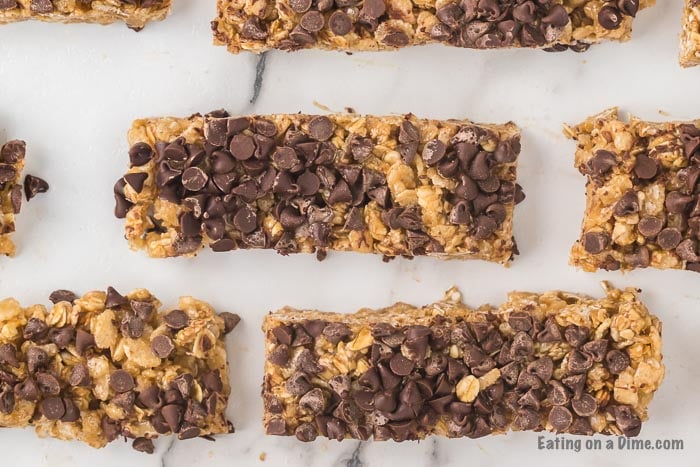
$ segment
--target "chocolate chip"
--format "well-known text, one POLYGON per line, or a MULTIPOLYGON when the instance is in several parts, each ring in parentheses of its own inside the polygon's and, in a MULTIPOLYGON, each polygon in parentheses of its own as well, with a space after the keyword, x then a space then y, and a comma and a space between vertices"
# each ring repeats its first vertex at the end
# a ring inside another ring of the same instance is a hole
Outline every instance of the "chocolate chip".
POLYGON ((595 155, 589 160, 588 165, 591 174, 595 176, 600 176, 605 174, 617 165, 617 157, 611 152, 603 149, 596 151, 595 155))
POLYGON ((310 423, 301 423, 295 430, 295 435, 298 440, 304 442, 310 442, 315 440, 318 435, 316 427, 310 423))
POLYGON ((318 191, 320 187, 320 180, 318 176, 306 169, 297 179, 297 183, 299 186, 299 194, 303 196, 308 196, 315 195, 318 191))
POLYGON ((666 195, 665 206, 668 211, 673 214, 680 214, 684 213, 688 205, 692 200, 690 196, 682 194, 678 191, 672 191, 666 195))
POLYGON ((0 152, 0 161, 4 163, 10 164, 14 164, 19 161, 25 159, 26 149, 26 142, 19 140, 13 140, 6 143, 1 147, 0 152))
POLYGON ((30 10, 35 13, 46 14, 54 12, 54 6, 51 0, 31 0, 30 6, 30 10))
POLYGON ((558 381, 554 380, 549 382, 550 388, 547 394, 547 398, 549 402, 553 405, 566 405, 569 401, 569 396, 568 392, 564 386, 558 381))
POLYGON ((13 181, 17 175, 17 170, 13 166, 4 164, 0 164, 0 183, 3 184, 13 181))
POLYGON ((257 213, 253 209, 248 206, 244 206, 236 213, 233 219, 233 223, 236 228, 242 232, 247 234, 253 232, 257 227, 257 213))
POLYGON ((8 415, 12 413, 14 409, 15 403, 15 396, 10 387, 6 387, 0 391, 0 413, 8 415))
POLYGON ((634 190, 627 190, 623 195, 617 202, 614 207, 613 211, 616 216, 625 216, 639 212, 639 202, 637 194, 634 190))
POLYGON ((39 396, 39 389, 35 381, 32 377, 27 377, 24 381, 20 383, 15 386, 15 390, 18 397, 23 400, 30 401, 36 401, 39 396))
POLYGON ((65 405, 61 397, 51 396, 43 399, 39 405, 39 409, 42 415, 49 420, 60 420, 64 416, 65 412, 65 405))
POLYGON ((347 14, 341 10, 335 10, 331 15, 328 22, 330 28, 333 34, 340 36, 343 36, 347 34, 352 30, 353 26, 351 18, 347 14))
POLYGON ((79 355, 84 355, 87 349, 95 345, 95 340, 93 335, 88 332, 81 329, 76 330, 76 349, 79 355))
POLYGON ((169 404, 164 406, 160 409, 160 413, 161 413, 170 430, 174 433, 177 433, 180 429, 182 420, 183 410, 179 405, 175 404, 169 404))
POLYGON ((619 10, 615 6, 607 5, 602 7, 598 14, 598 21, 602 27, 608 30, 615 30, 619 28, 623 18, 619 10))
POLYGON ((223 319, 224 323, 224 334, 228 334, 240 323, 241 319, 239 315, 233 313, 227 312, 219 312, 219 317, 223 319))
POLYGON ((588 417, 595 414, 598 408, 598 404, 596 400, 592 395, 588 394, 582 394, 580 397, 576 398, 571 401, 571 406, 575 413, 580 416, 584 417, 588 417))
POLYGON ((22 189, 21 185, 14 185, 10 191, 10 202, 12 209, 13 214, 19 214, 21 210, 22 200, 22 189))
POLYGON ((43 340, 47 336, 48 332, 48 327, 46 323, 40 319, 36 318, 30 318, 25 326, 22 334, 24 339, 31 340, 37 342, 43 340))
POLYGON ((331 138, 333 134, 334 129, 334 125, 328 117, 322 116, 316 116, 311 119, 308 124, 308 128, 309 134, 312 138, 318 141, 325 141, 331 138))
POLYGON ((105 308, 117 308, 128 304, 128 299, 119 293, 117 290, 110 286, 107 289, 105 301, 105 308))
POLYGON ((388 30, 381 42, 385 44, 385 45, 398 48, 403 47, 409 44, 410 40, 408 36, 404 31, 400 30, 388 30))
POLYGON ((570 411, 566 407, 562 406, 554 406, 550 411, 548 418, 549 423, 550 423, 555 431, 560 432, 564 431, 570 426, 573 421, 573 417, 570 411))
POLYGON ((0 345, 0 363, 8 365, 14 368, 19 368, 19 360, 18 360, 16 347, 11 343, 7 343, 0 345))
POLYGON ((584 373, 590 369, 593 364, 593 360, 590 355, 581 352, 577 350, 571 350, 568 355, 567 370, 571 373, 575 374, 584 373))
POLYGON ((266 39, 268 34, 265 30, 257 16, 249 16, 242 27, 241 36, 245 39, 261 41, 266 39))
MULTIPOLYGON (((647 180, 654 178, 656 175, 658 170, 658 166, 657 162, 646 154, 642 153, 642 154, 637 155, 634 167, 634 172, 640 179, 647 180)), ((603 10, 606 8, 613 8, 611 7, 604 7, 603 10)))
POLYGON ((347 341, 352 334, 352 332, 346 324, 337 322, 328 323, 324 329, 323 334, 328 341, 335 345, 342 341, 347 341))
POLYGON ((623 372, 630 364, 630 360, 629 356, 626 352, 615 349, 607 353, 605 360, 606 361, 606 365, 609 371, 614 374, 619 374, 623 372))
POLYGON ((48 373, 40 372, 35 373, 35 379, 38 387, 41 392, 45 394, 58 395, 61 389, 58 379, 54 376, 48 373))
POLYGON ((428 166, 432 166, 440 162, 446 154, 446 146, 443 142, 438 139, 433 139, 425 144, 422 154, 422 157, 428 166))
POLYGON ((68 290, 55 290, 50 294, 49 299, 53 304, 56 304, 63 301, 67 302, 72 303, 78 298, 76 294, 68 290))
POLYGON ((286 423, 284 419, 276 417, 269 420, 266 426, 266 435, 286 435, 286 423))
POLYGON ((176 309, 163 316, 163 318, 167 326, 175 330, 179 330, 184 328, 189 325, 189 316, 182 310, 176 309))
POLYGON ((623 434, 628 437, 637 436, 641 429, 641 421, 639 417, 630 406, 620 405, 609 409, 615 419, 616 423, 623 434))
POLYGON ((145 452, 143 453, 153 454, 155 451, 155 447, 152 440, 144 437, 139 437, 133 440, 132 447, 133 449, 139 452, 145 452))
POLYGON ((570 22, 569 15, 567 11, 564 6, 559 4, 554 4, 549 10, 546 16, 542 18, 542 23, 550 25, 557 28, 566 26, 570 22))
POLYGON ((391 359, 389 363, 392 372, 397 375, 401 376, 405 376, 411 373, 416 364, 413 361, 406 358, 399 353, 394 355, 391 359))
POLYGON ((311 33, 315 33, 321 31, 325 24, 324 15, 318 11, 311 10, 305 13, 300 20, 300 24, 303 29, 311 33))
POLYGON ((154 355, 160 358, 168 358, 173 352, 175 348, 174 345, 169 337, 165 335, 158 335, 152 339, 151 344, 151 349, 154 355))
POLYGON ((481 151, 475 157, 471 164, 469 175, 473 180, 480 181, 486 180, 491 174, 488 159, 488 153, 481 151))
POLYGON ((31 175, 27 175, 24 180, 24 189, 26 198, 28 201, 35 197, 38 194, 47 192, 49 188, 49 184, 44 180, 38 177, 31 175))
POLYGON ((618 0, 617 3, 618 7, 622 13, 628 16, 635 17, 639 9, 639 0, 618 0))
POLYGON ((646 246, 641 246, 631 253, 624 254, 624 262, 630 266, 634 268, 645 268, 649 266, 651 258, 651 254, 649 250, 646 246))
POLYGON ((182 183, 184 187, 188 190, 193 191, 198 191, 202 189, 206 186, 208 179, 207 174, 201 169, 197 167, 189 167, 183 172, 182 177, 182 183))
POLYGON ((476 229, 473 236, 477 239, 484 240, 489 238, 498 228, 497 222, 491 217, 484 215, 482 215, 476 218, 476 229))
POLYGON ((597 232, 589 232, 585 233, 582 240, 583 246, 586 251, 591 254, 598 254, 604 251, 609 245, 610 237, 606 232, 599 231, 597 232))
POLYGON ((299 400, 298 403, 299 407, 313 414, 318 414, 323 412, 326 406, 326 400, 325 396, 323 392, 320 388, 315 388, 305 393, 299 400))
POLYGON ((86 365, 82 363, 77 363, 71 370, 68 381, 72 387, 85 387, 90 385, 91 380, 88 369, 86 365))
POLYGON ((312 386, 309 382, 306 375, 300 372, 295 372, 290 376, 285 384, 286 390, 291 394, 295 396, 301 396, 305 394, 311 390, 312 386))
POLYGON ((520 431, 533 430, 540 425, 540 416, 538 412, 534 410, 525 408, 518 411, 513 422, 513 428, 520 431))
POLYGON ((676 248, 682 239, 682 235, 679 229, 672 227, 668 227, 659 232, 657 238, 657 242, 660 247, 665 250, 671 250, 676 248))
POLYGON ((115 370, 110 376, 109 385, 115 392, 119 393, 123 393, 129 391, 135 387, 135 383, 133 377, 125 370, 115 370))
POLYGON ((158 387, 154 385, 147 388, 140 392, 137 397, 137 400, 143 407, 154 410, 160 407, 162 403, 161 396, 161 391, 158 387))
POLYGON ((382 16, 386 12, 386 8, 384 0, 364 0, 363 5, 360 11, 360 15, 365 18, 372 20, 375 20, 382 16))
POLYGON ((64 349, 72 342, 75 337, 75 328, 69 325, 61 328, 54 328, 50 329, 48 335, 50 340, 60 349, 64 349))
POLYGON ((648 216, 646 217, 642 217, 639 222, 637 227, 639 231, 644 237, 648 238, 652 238, 659 234, 662 229, 664 224, 663 220, 657 217, 648 216))
POLYGON ((700 256, 697 255, 697 241, 689 238, 684 240, 676 247, 675 251, 678 256, 682 259, 686 261, 692 262, 696 262, 700 261, 700 256))

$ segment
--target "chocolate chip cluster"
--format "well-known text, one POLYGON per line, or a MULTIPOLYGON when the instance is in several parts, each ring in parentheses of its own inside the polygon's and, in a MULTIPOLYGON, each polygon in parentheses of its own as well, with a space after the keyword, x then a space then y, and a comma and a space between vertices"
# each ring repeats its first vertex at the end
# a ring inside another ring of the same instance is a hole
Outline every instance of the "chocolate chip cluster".
MULTIPOLYGON (((437 138, 425 141, 418 126, 420 122, 409 116, 389 126, 392 144, 349 131, 327 116, 300 116, 279 125, 264 117, 228 117, 221 112, 206 117, 203 141, 187 143, 182 136, 170 141, 157 141, 154 146, 141 142, 132 146, 129 154, 132 169, 115 184, 116 217, 125 218, 144 191, 154 182, 156 196, 180 207, 174 251, 175 255, 195 253, 203 244, 216 251, 227 251, 239 248, 273 248, 282 254, 313 250, 323 259, 326 249, 332 249, 355 232, 368 233, 370 219, 384 230, 402 232, 403 243, 391 250, 381 250, 386 256, 436 254, 443 253, 446 240, 431 236, 419 203, 399 204, 396 199, 407 184, 416 183, 413 179, 417 161, 447 180, 452 188, 440 193, 441 199, 434 209, 448 209, 446 223, 461 227, 476 240, 492 240, 512 214, 512 206, 525 197, 515 181, 514 165, 520 150, 519 137, 500 140, 495 131, 473 125, 460 126, 447 143, 437 138), (402 163, 412 179, 395 181, 393 189, 388 180, 393 167, 402 163), (401 159, 389 166, 375 150, 377 144, 383 144, 381 154, 392 148, 401 159), (127 197, 126 186, 136 194, 127 197)), ((151 215, 148 221, 153 225, 145 234, 168 231, 157 216, 151 215)), ((426 177, 421 183, 430 186, 431 181, 426 177)))
POLYGON ((275 387, 278 373, 263 384, 267 434, 294 435, 302 441, 313 441, 318 435, 339 440, 346 438, 402 441, 420 439, 432 434, 475 438, 510 430, 547 430, 592 435, 591 416, 607 416, 625 436, 637 436, 642 422, 633 407, 600 397, 587 385, 587 373, 605 374, 610 383, 630 366, 630 357, 625 349, 616 349, 608 331, 599 339, 593 337, 589 328, 573 325, 561 327, 552 316, 540 321, 526 311, 513 311, 502 324, 494 314, 481 321, 469 322, 436 316, 429 326, 415 325, 396 327, 386 323, 376 323, 354 331, 344 323, 319 320, 308 320, 279 325, 268 331, 268 362, 288 377, 282 385, 275 387), (357 366, 366 361, 366 369, 356 376, 350 371, 332 376, 328 381, 320 382, 335 370, 320 362, 344 362, 335 349, 357 349, 357 366))
MULTIPOLYGON (((622 219, 637 215, 636 230, 644 241, 642 245, 622 246, 615 243, 610 233, 598 230, 588 231, 582 237, 583 249, 592 255, 605 254, 608 248, 623 251, 625 267, 650 267, 653 251, 660 250, 673 253, 682 261, 685 269, 700 272, 700 256, 698 252, 698 240, 700 236, 700 190, 697 182, 700 175, 700 129, 690 124, 679 125, 674 141, 684 155, 683 168, 677 170, 663 167, 658 157, 659 151, 638 150, 629 175, 633 180, 631 189, 625 191, 613 207, 613 216, 622 219), (640 194, 648 187, 659 184, 665 189, 663 213, 650 215, 642 211, 640 194)), ((601 185, 605 183, 613 169, 623 162, 612 152, 602 149, 597 151, 587 164, 585 172, 593 178, 594 183, 601 185)), ((615 270, 621 268, 621 262, 610 256, 603 264, 604 269, 615 270)), ((648 144, 644 137, 637 141, 638 148, 646 149, 648 144)))
MULTIPOLYGON (((55 11, 55 6, 52 0, 31 0, 30 6, 30 10, 35 13, 43 14, 52 13, 55 11)), ((129 5, 141 8, 148 8, 161 5, 164 0, 119 0, 122 4, 129 5)), ((16 0, 0 0, 0 10, 7 10, 20 7, 16 0)), ((76 6, 79 8, 88 9, 92 7, 93 0, 76 0, 76 6)))

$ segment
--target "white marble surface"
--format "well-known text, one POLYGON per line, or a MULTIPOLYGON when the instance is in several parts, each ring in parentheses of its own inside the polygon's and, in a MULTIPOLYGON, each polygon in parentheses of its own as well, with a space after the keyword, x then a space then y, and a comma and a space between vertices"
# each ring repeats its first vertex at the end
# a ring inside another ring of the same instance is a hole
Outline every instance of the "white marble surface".
POLYGON ((391 53, 350 55, 315 51, 267 54, 259 97, 251 103, 258 57, 247 54, 235 56, 212 46, 208 22, 214 15, 214 0, 177 0, 172 17, 137 34, 122 26, 19 24, 0 27, 0 138, 23 138, 29 142, 28 172, 48 178, 52 191, 25 206, 18 222, 18 257, 0 260, 0 296, 14 295, 26 304, 40 302, 56 287, 84 291, 113 285, 121 291, 143 285, 169 305, 182 293, 207 299, 219 309, 238 312, 245 320, 229 339, 233 393, 228 413, 238 432, 212 442, 159 440, 155 456, 141 455, 119 441, 98 452, 80 444, 38 439, 28 430, 1 430, 2 465, 68 467, 110 466, 306 466, 432 466, 533 464, 542 465, 623 465, 692 464, 700 445, 697 356, 700 330, 700 276, 689 272, 642 270, 623 276, 617 273, 586 274, 567 266, 568 249, 578 234, 584 203, 584 179, 572 167, 574 145, 561 135, 561 122, 573 123, 614 104, 649 119, 700 117, 700 69, 682 71, 676 63, 681 0, 659 0, 660 5, 639 15, 632 43, 598 45, 585 54, 550 54, 534 51, 469 51, 432 46, 391 53), (452 284, 460 286, 470 304, 498 303, 509 289, 542 290, 556 288, 599 294, 599 280, 643 288, 643 297, 664 322, 667 378, 653 403, 641 438, 683 438, 683 452, 626 451, 544 452, 537 449, 537 434, 526 433, 476 440, 430 440, 420 443, 370 443, 318 441, 312 444, 262 435, 261 422, 262 336, 259 329, 263 314, 284 304, 348 312, 362 306, 384 306, 398 300, 420 304, 434 301, 452 284), (523 148, 519 178, 529 197, 516 211, 516 235, 522 253, 509 269, 481 262, 441 262, 431 259, 397 260, 385 265, 378 257, 334 253, 320 264, 311 256, 277 257, 273 252, 257 251, 217 255, 206 253, 195 259, 150 260, 141 253, 129 251, 123 237, 121 221, 112 218, 112 184, 127 167, 125 133, 133 118, 154 115, 186 115, 222 107, 234 113, 322 112, 321 107, 341 112, 346 106, 367 114, 415 112, 419 116, 501 122, 512 119, 523 127, 523 148))

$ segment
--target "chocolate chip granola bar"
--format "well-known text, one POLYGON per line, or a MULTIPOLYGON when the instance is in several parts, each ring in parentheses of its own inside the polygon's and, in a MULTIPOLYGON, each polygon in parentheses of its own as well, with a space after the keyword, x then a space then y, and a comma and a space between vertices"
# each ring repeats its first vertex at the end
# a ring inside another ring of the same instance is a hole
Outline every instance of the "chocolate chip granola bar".
POLYGON ((700 65, 700 0, 685 0, 685 5, 683 15, 681 42, 680 64, 685 67, 700 65))
POLYGON ((208 304, 189 297, 181 297, 177 309, 165 311, 158 300, 145 289, 137 289, 124 297, 111 287, 106 292, 94 291, 79 297, 67 290, 56 290, 50 298, 54 305, 49 309, 40 304, 24 308, 14 299, 0 300, 0 427, 34 427, 39 435, 67 440, 78 439, 97 449, 121 436, 134 439, 134 449, 153 453, 152 439, 160 434, 177 433, 179 440, 231 432, 232 427, 225 414, 229 392, 228 367, 223 337, 237 324, 239 317, 229 313, 216 314, 208 304))
POLYGON ((171 0, 0 0, 0 24, 22 21, 31 19, 52 22, 75 23, 80 22, 108 24, 123 20, 131 29, 139 30, 143 28, 147 22, 163 20, 170 12, 171 0))
POLYGON ((700 120, 693 122, 650 123, 631 116, 627 122, 619 118, 617 109, 610 109, 573 127, 565 126, 565 134, 577 142, 575 165, 587 179, 586 191, 587 198, 581 236, 571 250, 571 263, 587 271, 604 270, 627 270, 646 267, 682 269, 700 271, 700 257, 698 253, 698 240, 700 236, 700 189, 697 184, 700 173, 700 120))
POLYGON ((22 200, 22 187, 19 182, 24 165, 26 146, 25 141, 14 140, 6 143, 0 149, 0 255, 12 256, 15 254, 15 246, 11 239, 11 235, 15 230, 15 215, 20 212, 22 200))
POLYGON ((217 0, 218 16, 212 23, 216 45, 226 45, 230 52, 237 53, 243 50, 261 52, 270 49, 294 50, 312 47, 326 49, 350 51, 389 50, 406 46, 440 43, 452 46, 481 49, 515 47, 541 48, 556 51, 571 49, 578 51, 586 50, 590 45, 605 40, 629 40, 633 20, 639 10, 655 5, 655 0, 441 0, 435 2, 420 0, 304 0, 260 0, 249 2, 237 0, 217 0))
POLYGON ((265 430, 270 435, 294 435, 301 441, 313 441, 318 435, 333 439, 416 440, 432 435, 475 438, 509 431, 542 430, 584 435, 600 434, 638 436, 649 404, 664 375, 661 351, 661 323, 647 311, 634 289, 618 290, 604 284, 608 297, 597 299, 561 292, 539 294, 515 292, 499 307, 484 306, 473 310, 461 303, 461 295, 455 288, 448 291, 443 301, 420 308, 400 303, 382 310, 365 309, 349 315, 286 308, 267 316, 263 325, 266 341, 266 358, 263 388, 265 430))
POLYGON ((133 249, 145 249, 152 257, 191 256, 206 246, 217 252, 244 248, 272 248, 284 255, 297 252, 316 252, 321 260, 329 249, 382 254, 386 257, 428 255, 444 258, 474 258, 507 263, 515 252, 512 230, 513 206, 524 197, 515 181, 517 157, 520 151, 519 130, 511 123, 500 125, 478 125, 468 121, 419 119, 412 115, 380 117, 348 115, 311 116, 302 114, 237 117, 218 112, 203 117, 196 115, 186 119, 164 118, 137 120, 130 131, 130 169, 115 185, 116 217, 126 218, 126 237, 133 249))

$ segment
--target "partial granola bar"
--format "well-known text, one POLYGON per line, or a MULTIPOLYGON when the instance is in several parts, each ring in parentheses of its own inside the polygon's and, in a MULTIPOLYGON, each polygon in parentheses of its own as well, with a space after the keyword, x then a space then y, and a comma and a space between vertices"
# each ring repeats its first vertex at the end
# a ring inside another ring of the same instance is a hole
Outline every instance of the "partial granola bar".
POLYGON ((647 417, 647 408, 664 375, 661 351, 661 322, 647 311, 634 289, 617 290, 604 283, 607 297, 598 299, 562 292, 533 293, 513 292, 501 307, 483 306, 475 310, 463 305, 459 291, 451 288, 442 301, 421 308, 401 303, 382 310, 363 309, 351 315, 285 308, 266 317, 264 324, 266 358, 263 388, 265 430, 270 435, 294 435, 301 441, 313 441, 318 435, 333 439, 416 440, 432 435, 475 438, 509 431, 542 430, 583 435, 599 434, 636 436, 647 417))
POLYGON ((161 434, 176 433, 182 439, 233 432, 225 414, 229 394, 228 365, 223 336, 238 323, 238 317, 230 313, 216 314, 210 305, 190 297, 181 297, 177 309, 163 309, 160 302, 144 288, 123 296, 111 287, 106 292, 94 291, 79 297, 64 289, 51 294, 52 308, 36 305, 24 308, 14 299, 0 300, 0 427, 34 427, 39 435, 68 440, 77 439, 99 449, 120 436, 134 439, 134 449, 153 453, 152 439, 161 434))
POLYGON ((680 64, 685 67, 700 65, 700 0, 686 0, 683 15, 682 26, 680 64))
POLYGON ((295 50, 306 48, 317 48, 347 51, 377 51, 430 43, 441 43, 450 46, 481 49, 519 47, 538 48, 560 51, 570 48, 576 51, 585 51, 590 45, 606 40, 627 41, 630 37, 633 20, 639 10, 653 6, 656 0, 471 0, 430 2, 423 0, 297 0, 263 0, 246 3, 235 0, 217 0, 218 14, 212 25, 216 45, 226 45, 230 52, 238 53, 242 50, 260 52, 271 49, 295 50))
POLYGON ((618 109, 614 108, 590 118, 575 127, 565 126, 565 134, 578 143, 574 165, 587 177, 586 192, 586 205, 581 236, 571 250, 570 263, 587 271, 604 270, 628 270, 647 267, 681 269, 700 271, 700 257, 698 253, 698 240, 700 236, 700 190, 697 183, 700 172, 700 120, 689 122, 649 123, 632 116, 625 122, 618 117, 618 109))
POLYGON ((26 145, 24 141, 15 140, 5 143, 0 149, 0 255, 13 256, 16 249, 10 235, 15 231, 15 215, 20 212, 22 200, 22 187, 19 183, 25 160, 26 145))
POLYGON ((172 0, 0 0, 0 24, 29 20, 37 20, 51 22, 74 23, 80 22, 106 24, 123 21, 132 29, 140 31, 148 22, 162 20, 169 14, 172 0))
POLYGON ((516 182, 516 161, 520 150, 519 129, 513 124, 483 125, 460 119, 443 121, 419 119, 412 115, 383 117, 347 115, 314 116, 301 114, 235 117, 219 112, 205 116, 135 120, 129 135, 130 170, 115 185, 116 217, 126 218, 126 236, 132 249, 145 249, 152 257, 191 256, 206 246, 217 252, 237 249, 272 248, 285 255, 294 252, 317 253, 321 260, 329 249, 382 254, 386 257, 428 255, 443 258, 475 258, 507 264, 516 251, 512 231, 513 206, 524 197, 516 182))

